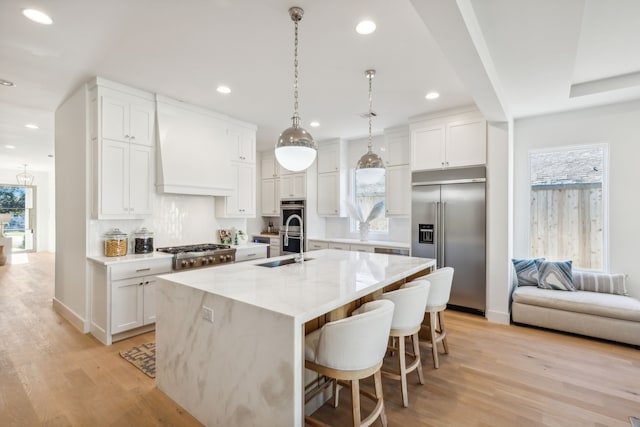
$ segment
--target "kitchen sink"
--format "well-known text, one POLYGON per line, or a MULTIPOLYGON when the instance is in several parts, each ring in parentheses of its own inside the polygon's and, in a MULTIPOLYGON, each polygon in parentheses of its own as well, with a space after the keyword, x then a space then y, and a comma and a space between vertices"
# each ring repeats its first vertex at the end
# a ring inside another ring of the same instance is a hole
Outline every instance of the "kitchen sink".
MULTIPOLYGON (((255 265, 271 268, 282 266, 295 263, 295 259, 293 258, 286 258, 288 259, 276 260, 269 262, 257 264, 255 265)), ((309 261, 313 259, 314 258, 306 258, 305 256, 304 261, 309 261)))

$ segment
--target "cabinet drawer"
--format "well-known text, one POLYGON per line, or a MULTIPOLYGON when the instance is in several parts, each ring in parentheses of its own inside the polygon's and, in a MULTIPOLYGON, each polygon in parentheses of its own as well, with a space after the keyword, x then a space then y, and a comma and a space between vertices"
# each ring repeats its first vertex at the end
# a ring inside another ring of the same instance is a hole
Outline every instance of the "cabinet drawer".
POLYGON ((261 259, 267 257, 267 246, 261 247, 256 247, 239 250, 236 251, 236 255, 235 262, 241 262, 256 259, 261 259))
POLYGON ((345 250, 350 250, 350 246, 349 244, 333 242, 330 242, 329 245, 328 245, 330 249, 345 250))
POLYGON ((310 240, 307 245, 308 246, 308 250, 315 250, 326 249, 329 247, 327 242, 312 241, 310 240))
POLYGON ((150 275, 156 275, 172 272, 172 258, 164 258, 166 259, 150 260, 146 260, 138 262, 128 262, 121 264, 111 266, 111 280, 119 280, 127 278, 150 275))
POLYGON ((350 250, 353 251, 366 252, 373 253, 375 248, 373 246, 367 245, 353 244, 351 245, 350 246, 350 250))

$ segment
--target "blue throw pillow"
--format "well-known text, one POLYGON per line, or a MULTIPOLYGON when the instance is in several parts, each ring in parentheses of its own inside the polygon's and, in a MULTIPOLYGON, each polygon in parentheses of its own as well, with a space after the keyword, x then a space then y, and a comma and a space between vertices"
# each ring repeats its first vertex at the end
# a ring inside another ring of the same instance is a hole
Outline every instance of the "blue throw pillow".
POLYGON ((536 261, 544 261, 544 258, 539 258, 535 259, 512 259, 518 281, 518 286, 538 286, 538 271, 536 265, 536 261))
POLYGON ((540 260, 536 260, 535 264, 536 264, 538 271, 538 287, 544 289, 548 289, 570 291, 576 291, 573 281, 572 270, 572 260, 567 261, 555 262, 540 260))

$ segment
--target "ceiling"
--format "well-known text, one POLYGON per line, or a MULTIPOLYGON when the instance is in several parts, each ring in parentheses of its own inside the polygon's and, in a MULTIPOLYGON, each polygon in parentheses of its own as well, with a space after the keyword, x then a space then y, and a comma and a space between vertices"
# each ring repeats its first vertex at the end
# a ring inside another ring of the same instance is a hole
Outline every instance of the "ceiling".
POLYGON ((54 111, 60 103, 82 83, 97 75, 134 87, 176 98, 258 125, 258 149, 272 148, 281 130, 289 127, 293 108, 293 25, 286 10, 295 4, 306 11, 300 26, 300 113, 303 126, 318 140, 336 137, 355 138, 367 135, 367 121, 360 116, 368 109, 367 81, 363 74, 368 67, 378 70, 373 83, 373 133, 381 133, 384 128, 407 123, 410 116, 476 103, 489 120, 503 120, 640 98, 640 28, 632 19, 640 15, 640 3, 634 0, 617 0, 613 3, 596 0, 459 0, 455 1, 427 0, 318 0, 193 0, 189 3, 167 0, 91 0, 71 2, 67 0, 0 1, 0 78, 16 82, 16 87, 0 87, 0 168, 20 170, 25 163, 33 170, 52 170, 54 149, 54 111), (20 11, 28 6, 49 13, 55 24, 46 27, 26 20, 20 11), (364 37, 354 31, 355 25, 364 18, 376 21, 377 31, 364 37), (229 86, 233 92, 223 96, 214 90, 220 83, 229 86), (433 89, 441 93, 440 99, 429 101, 423 96, 433 89), (39 125, 37 130, 23 128, 27 122, 39 125), (320 121, 320 127, 310 128, 311 120, 320 121))

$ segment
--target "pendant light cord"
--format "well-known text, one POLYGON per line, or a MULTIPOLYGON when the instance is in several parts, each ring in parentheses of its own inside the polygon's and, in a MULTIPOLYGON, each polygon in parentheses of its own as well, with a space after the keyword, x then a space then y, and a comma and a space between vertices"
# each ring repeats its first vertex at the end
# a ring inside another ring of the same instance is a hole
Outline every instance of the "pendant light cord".
POLYGON ((372 154, 372 84, 373 74, 372 76, 371 74, 367 76, 369 81, 369 110, 368 131, 368 152, 372 154))
POLYGON ((293 115, 294 126, 297 127, 299 122, 298 103, 298 27, 299 17, 293 18, 295 27, 294 50, 294 117, 293 115))

